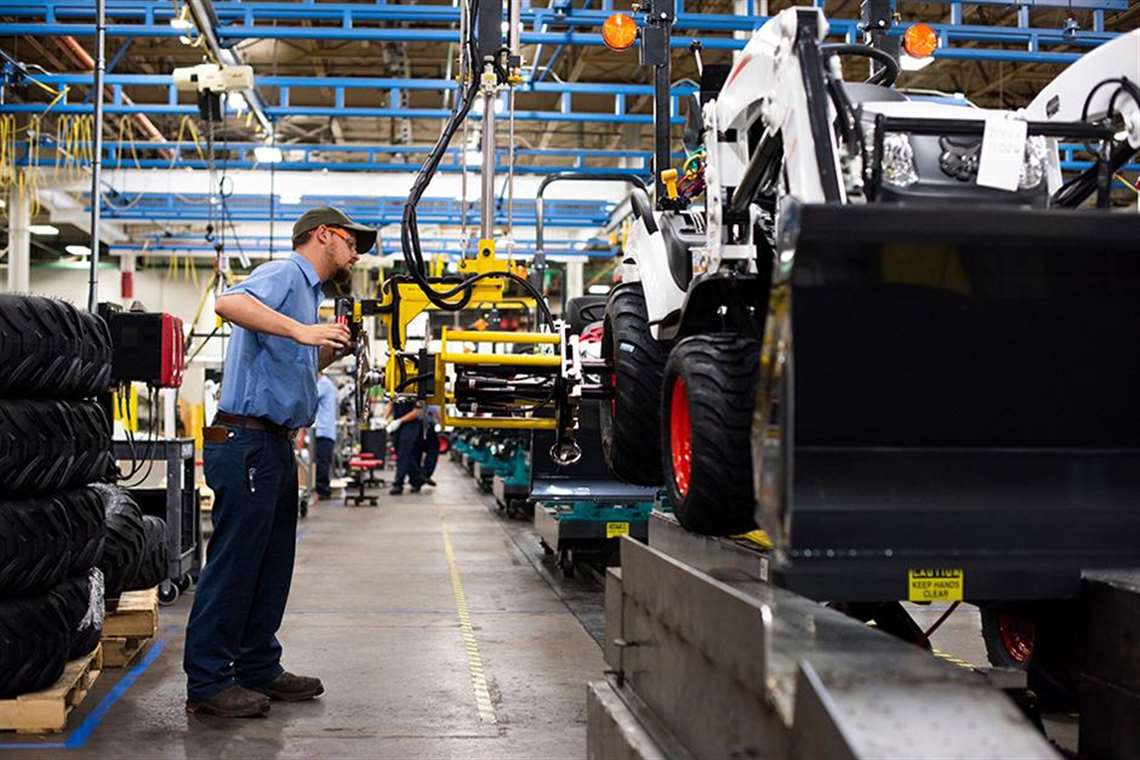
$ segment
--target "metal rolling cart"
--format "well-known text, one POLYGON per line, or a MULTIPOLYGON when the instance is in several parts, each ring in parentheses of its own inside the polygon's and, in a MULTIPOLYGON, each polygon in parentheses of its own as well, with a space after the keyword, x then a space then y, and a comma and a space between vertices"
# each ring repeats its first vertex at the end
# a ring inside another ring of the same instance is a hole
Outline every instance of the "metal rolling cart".
POLYGON ((164 604, 171 604, 196 581, 203 563, 203 548, 199 494, 195 484, 194 440, 190 438, 175 438, 131 443, 124 440, 113 441, 113 454, 117 460, 146 460, 166 463, 166 482, 164 487, 142 487, 129 489, 144 512, 163 518, 166 524, 169 555, 167 577, 159 587, 159 601, 164 604))

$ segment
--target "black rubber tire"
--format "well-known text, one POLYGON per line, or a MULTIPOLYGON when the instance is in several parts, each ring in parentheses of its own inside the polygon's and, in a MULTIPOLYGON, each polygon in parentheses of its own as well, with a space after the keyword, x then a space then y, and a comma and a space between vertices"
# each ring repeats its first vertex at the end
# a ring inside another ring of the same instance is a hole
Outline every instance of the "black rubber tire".
POLYGON ((64 607, 70 634, 70 643, 67 659, 72 660, 90 653, 100 642, 104 612, 104 592, 102 575, 98 568, 91 568, 88 572, 68 579, 52 590, 51 594, 59 598, 64 607))
MULTIPOLYGON (((980 608, 982 635, 986 650, 987 658, 991 664, 997 667, 1027 670, 1032 658, 1031 651, 1028 656, 1021 659, 1016 658, 1010 651, 1002 637, 1001 626, 1001 618, 1003 614, 1015 614, 994 605, 987 605, 980 608)), ((1035 621, 1026 616, 1021 616, 1031 624, 1035 626, 1035 621)))
POLYGON ((63 581, 70 572, 72 557, 72 523, 62 500, 49 498, 0 501, 0 597, 33 595, 45 592, 63 581))
POLYGON ((46 688, 55 682, 63 672, 71 644, 70 630, 64 604, 57 595, 47 593, 38 596, 0 600, 0 700, 46 688))
POLYGON ((146 514, 143 519, 145 538, 142 559, 134 575, 123 590, 127 591, 147 589, 155 587, 168 578, 168 561, 169 553, 167 541, 165 520, 146 514))
POLYGON ((608 300, 606 296, 592 295, 573 298, 568 301, 564 318, 569 323, 570 335, 580 335, 585 328, 594 323, 603 320, 608 300))
POLYGON ((71 526, 71 558, 70 575, 85 573, 89 568, 97 567, 102 558, 106 538, 105 511, 100 494, 94 488, 87 487, 71 491, 61 492, 56 498, 66 506, 71 526))
POLYGON ((102 559, 98 566, 104 574, 105 597, 109 599, 117 599, 136 575, 143 558, 146 536, 142 512, 138 505, 128 492, 120 487, 103 484, 92 485, 102 496, 105 511, 106 539, 102 559))
POLYGON ((46 495, 62 489, 73 488, 108 478, 114 465, 110 449, 110 429, 108 420, 96 403, 81 401, 19 400, 2 399, 0 403, 0 489, 7 496, 46 495))
POLYGON ((603 455, 612 474, 621 481, 652 487, 663 482, 660 448, 660 403, 663 371, 668 348, 652 337, 641 283, 621 283, 610 293, 605 313, 602 352, 613 364, 615 381, 611 403, 601 403, 599 416, 603 455))
POLYGON ((679 342, 670 354, 664 370, 660 417, 661 461, 667 490, 677 519, 687 530, 706 535, 722 536, 747 532, 755 528, 750 435, 759 362, 760 342, 733 334, 694 335, 679 342), (690 468, 685 494, 680 491, 672 457, 671 409, 678 378, 683 381, 687 393, 691 443, 690 468))
POLYGON ((106 323, 99 317, 62 300, 36 296, 0 295, 0 396, 21 398, 40 397, 59 399, 75 399, 93 396, 111 387, 111 338, 106 323))

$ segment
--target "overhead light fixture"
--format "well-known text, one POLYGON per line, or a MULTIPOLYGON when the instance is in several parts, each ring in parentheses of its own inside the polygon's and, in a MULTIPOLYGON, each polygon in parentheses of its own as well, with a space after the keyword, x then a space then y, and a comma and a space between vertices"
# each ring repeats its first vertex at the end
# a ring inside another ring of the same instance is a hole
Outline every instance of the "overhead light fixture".
POLYGON ((57 227, 47 224, 32 224, 27 227, 28 231, 32 234, 43 236, 54 236, 59 234, 59 230, 57 227))
POLYGON ((254 147, 254 156, 256 161, 260 163, 279 163, 283 161, 283 154, 280 148, 268 145, 254 147))
POLYGON ((78 256, 89 256, 91 253, 91 249, 85 245, 66 245, 65 250, 69 253, 78 256))

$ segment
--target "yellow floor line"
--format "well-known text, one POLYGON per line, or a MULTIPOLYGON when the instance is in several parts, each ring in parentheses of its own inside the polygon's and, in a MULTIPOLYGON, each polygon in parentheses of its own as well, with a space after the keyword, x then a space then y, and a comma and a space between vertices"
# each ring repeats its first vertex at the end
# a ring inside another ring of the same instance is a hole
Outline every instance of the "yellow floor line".
POLYGON ((970 663, 937 648, 932 648, 932 653, 937 657, 966 669, 974 670, 974 666, 970 663))
POLYGON ((444 549, 449 568, 451 581, 459 622, 476 704, 481 721, 485 723, 496 724, 497 718, 485 676, 483 663, 471 621, 469 610, 444 515, 440 515, 443 535, 444 549))

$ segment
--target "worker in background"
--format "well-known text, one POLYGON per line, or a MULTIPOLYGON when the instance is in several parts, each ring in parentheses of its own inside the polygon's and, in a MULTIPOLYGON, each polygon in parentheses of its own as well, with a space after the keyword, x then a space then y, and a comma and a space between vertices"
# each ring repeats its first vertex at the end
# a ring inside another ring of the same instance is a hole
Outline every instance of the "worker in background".
POLYGON ((317 379, 318 405, 314 429, 316 453, 316 493, 319 498, 326 499, 331 498, 330 474, 337 436, 337 422, 338 390, 335 384, 327 375, 322 373, 317 379))
POLYGON ((432 478, 437 463, 439 451, 439 436, 437 430, 439 419, 439 407, 435 405, 427 405, 423 407, 421 419, 423 432, 420 441, 418 451, 420 473, 425 484, 432 486, 437 486, 432 478))
POLYGON ((386 416, 392 419, 387 426, 388 435, 394 437, 397 459, 396 475, 389 495, 402 495, 405 478, 409 481, 412 493, 418 493, 424 484, 419 464, 420 440, 422 436, 422 425, 420 420, 422 409, 414 398, 398 397, 387 405, 386 416))
POLYGON ((324 693, 320 679, 287 673, 281 666, 282 647, 275 636, 284 615, 294 564, 299 491, 291 441, 297 429, 312 425, 318 408, 317 373, 349 348, 350 334, 346 325, 316 323, 323 281, 351 277, 351 266, 376 243, 376 231, 353 222, 339 210, 323 206, 304 213, 293 226, 293 255, 260 265, 249 277, 219 297, 214 311, 232 324, 218 409, 211 426, 204 430, 204 467, 207 482, 216 495, 212 513, 214 530, 187 626, 183 667, 188 675, 187 711, 226 717, 253 717, 268 712, 270 699, 301 702, 324 693))

